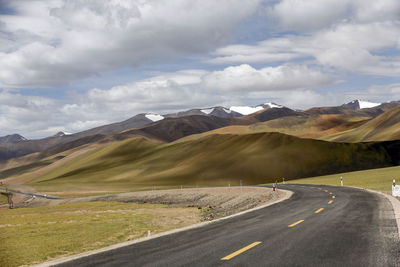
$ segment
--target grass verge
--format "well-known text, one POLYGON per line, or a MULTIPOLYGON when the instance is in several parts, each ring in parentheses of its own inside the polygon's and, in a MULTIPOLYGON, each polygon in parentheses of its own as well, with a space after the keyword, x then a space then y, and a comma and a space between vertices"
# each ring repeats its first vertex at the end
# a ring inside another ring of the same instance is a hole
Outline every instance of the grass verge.
POLYGON ((74 254, 145 236, 149 230, 153 233, 165 231, 193 224, 200 221, 200 213, 197 208, 169 208, 165 205, 110 202, 90 202, 84 203, 69 204, 32 208, 24 208, 12 210, 0 210, 0 266, 17 266, 38 263, 60 257, 74 254))
POLYGON ((396 167, 380 168, 376 169, 360 171, 342 173, 331 175, 322 176, 300 179, 292 180, 287 183, 294 184, 314 184, 329 185, 340 186, 340 177, 343 176, 344 185, 348 186, 352 186, 374 190, 386 192, 391 191, 392 180, 395 179, 400 185, 400 167, 396 167))

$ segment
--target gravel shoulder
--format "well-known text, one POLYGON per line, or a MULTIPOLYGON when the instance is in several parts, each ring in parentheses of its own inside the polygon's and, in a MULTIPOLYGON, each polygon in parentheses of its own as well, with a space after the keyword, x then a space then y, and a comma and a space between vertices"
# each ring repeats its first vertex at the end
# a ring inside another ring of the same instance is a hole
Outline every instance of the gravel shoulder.
POLYGON ((102 201, 131 202, 140 203, 165 204, 171 207, 197 207, 201 212, 202 216, 202 220, 211 220, 230 215, 266 204, 275 200, 287 197, 288 192, 280 190, 277 191, 275 197, 271 188, 259 187, 216 187, 214 188, 203 188, 181 189, 145 191, 85 197, 59 200, 35 199, 27 203, 21 202, 16 206, 23 207, 31 207, 55 205, 69 203, 91 202, 102 201))

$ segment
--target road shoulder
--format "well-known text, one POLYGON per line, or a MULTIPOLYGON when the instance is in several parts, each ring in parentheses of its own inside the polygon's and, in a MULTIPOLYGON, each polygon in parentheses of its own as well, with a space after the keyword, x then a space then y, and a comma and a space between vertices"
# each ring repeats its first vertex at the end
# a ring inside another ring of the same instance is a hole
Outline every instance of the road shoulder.
POLYGON ((378 194, 384 196, 388 199, 391 204, 393 208, 395 218, 397 225, 399 237, 400 239, 400 201, 394 197, 390 195, 377 191, 368 189, 364 189, 367 191, 378 194))

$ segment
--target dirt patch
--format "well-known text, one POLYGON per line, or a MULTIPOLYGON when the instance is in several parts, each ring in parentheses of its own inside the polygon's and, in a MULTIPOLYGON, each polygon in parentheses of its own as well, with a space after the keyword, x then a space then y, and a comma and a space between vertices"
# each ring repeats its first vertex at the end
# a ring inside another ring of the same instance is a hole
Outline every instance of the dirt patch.
POLYGON ((37 199, 28 203, 21 203, 24 207, 47 206, 68 203, 93 202, 100 201, 108 201, 144 203, 161 204, 166 204, 172 207, 197 207, 201 212, 203 220, 212 220, 216 218, 227 216, 232 214, 262 205, 277 199, 284 198, 288 192, 278 190, 274 198, 272 189, 268 188, 254 187, 219 187, 217 188, 204 188, 182 189, 147 191, 123 193, 99 196, 93 196, 80 198, 57 200, 37 199))

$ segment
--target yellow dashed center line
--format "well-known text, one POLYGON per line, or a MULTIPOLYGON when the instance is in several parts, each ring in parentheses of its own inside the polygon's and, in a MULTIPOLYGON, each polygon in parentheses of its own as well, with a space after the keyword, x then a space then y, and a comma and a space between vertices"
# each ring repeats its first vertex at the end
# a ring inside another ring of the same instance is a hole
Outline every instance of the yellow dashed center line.
POLYGON ((321 208, 315 211, 316 214, 324 210, 324 208, 321 208))
POLYGON ((337 197, 333 196, 331 197, 334 199, 337 197))
POLYGON ((288 225, 288 227, 293 227, 303 222, 304 222, 304 220, 300 220, 292 224, 288 225))
POLYGON ((331 192, 328 194, 332 195, 334 193, 331 192))
POLYGON ((332 204, 333 200, 331 200, 327 203, 329 204, 332 204))
POLYGON ((255 242, 245 247, 230 254, 220 259, 223 260, 229 260, 238 255, 258 245, 263 242, 258 242, 260 241, 256 242, 255 242))
POLYGON ((326 192, 328 192, 328 190, 323 190, 326 192))

